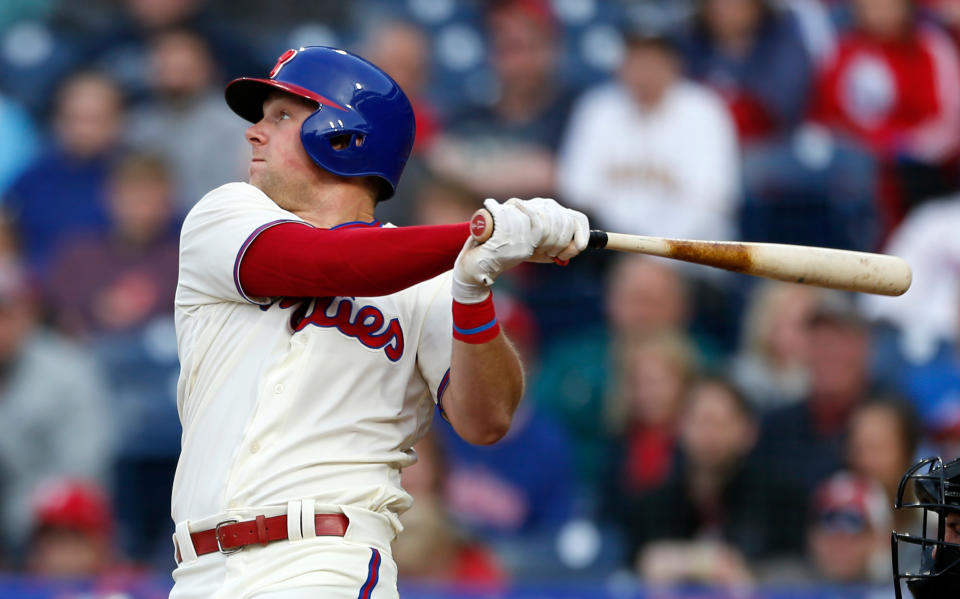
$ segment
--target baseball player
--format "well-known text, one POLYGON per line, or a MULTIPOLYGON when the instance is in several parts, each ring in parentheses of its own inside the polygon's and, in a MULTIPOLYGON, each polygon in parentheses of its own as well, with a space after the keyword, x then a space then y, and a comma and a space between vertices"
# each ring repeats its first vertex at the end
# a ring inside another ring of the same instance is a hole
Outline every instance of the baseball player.
POLYGON ((414 115, 402 90, 376 66, 346 51, 318 46, 285 51, 267 78, 240 78, 226 86, 227 105, 252 124, 245 135, 252 148, 249 183, 229 183, 210 192, 196 204, 183 223, 175 312, 181 372, 178 384, 178 406, 183 427, 182 448, 172 494, 176 560, 171 598, 372 599, 397 597, 396 570, 389 545, 401 528, 397 518, 412 502, 400 485, 400 470, 416 461, 411 447, 429 428, 435 403, 460 436, 474 443, 492 443, 505 434, 522 393, 522 372, 517 356, 498 328, 489 287, 501 272, 527 259, 568 260, 587 246, 587 218, 548 199, 485 201, 495 220, 493 236, 481 246, 470 239, 468 224, 395 228, 374 220, 374 205, 392 196, 414 140, 414 115))
POLYGON ((960 597, 960 458, 944 463, 939 457, 923 459, 910 468, 901 479, 895 503, 895 509, 912 508, 921 510, 920 536, 894 531, 892 535, 893 572, 896 598, 903 599, 902 580, 916 599, 940 599, 948 597, 960 597))

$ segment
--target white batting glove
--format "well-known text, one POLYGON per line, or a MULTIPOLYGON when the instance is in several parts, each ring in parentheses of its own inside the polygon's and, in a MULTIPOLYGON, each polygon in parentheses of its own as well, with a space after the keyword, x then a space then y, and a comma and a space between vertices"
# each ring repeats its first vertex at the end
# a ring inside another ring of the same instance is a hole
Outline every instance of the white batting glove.
POLYGON ((509 203, 501 204, 491 198, 484 201, 484 207, 492 214, 495 224, 493 233, 489 239, 482 244, 477 244, 472 237, 468 239, 456 260, 453 271, 452 295, 457 302, 468 304, 483 301, 489 294, 489 288, 502 272, 530 258, 535 251, 537 242, 542 235, 542 225, 539 221, 534 224, 526 212, 509 203))
POLYGON ((507 205, 515 206, 526 214, 530 219, 537 247, 534 258, 547 261, 554 260, 566 261, 577 255, 586 248, 589 238, 589 221, 583 213, 563 207, 553 199, 540 197, 527 200, 512 198, 507 201, 507 205))

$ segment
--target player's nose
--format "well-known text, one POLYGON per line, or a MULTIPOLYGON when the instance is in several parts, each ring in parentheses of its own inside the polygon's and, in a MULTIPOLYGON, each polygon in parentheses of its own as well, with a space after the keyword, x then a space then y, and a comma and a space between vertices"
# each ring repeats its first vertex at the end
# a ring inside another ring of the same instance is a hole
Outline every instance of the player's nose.
POLYGON ((245 135, 246 140, 252 145, 261 145, 267 140, 264 132, 260 125, 262 121, 250 125, 246 130, 245 135))

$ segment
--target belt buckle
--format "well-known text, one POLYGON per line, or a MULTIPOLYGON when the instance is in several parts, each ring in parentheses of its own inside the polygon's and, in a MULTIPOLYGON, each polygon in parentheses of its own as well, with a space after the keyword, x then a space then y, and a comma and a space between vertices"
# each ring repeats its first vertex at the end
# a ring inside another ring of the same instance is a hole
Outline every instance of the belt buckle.
POLYGON ((234 548, 224 549, 222 545, 220 533, 220 528, 225 525, 237 523, 240 521, 235 519, 233 520, 228 520, 218 523, 215 528, 215 536, 218 550, 221 554, 228 555, 238 552, 243 549, 242 545, 234 548))

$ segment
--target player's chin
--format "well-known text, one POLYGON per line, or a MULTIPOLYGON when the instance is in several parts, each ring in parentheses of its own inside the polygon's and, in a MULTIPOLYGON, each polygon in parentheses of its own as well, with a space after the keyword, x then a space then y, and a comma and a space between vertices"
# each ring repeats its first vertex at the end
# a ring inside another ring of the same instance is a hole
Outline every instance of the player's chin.
POLYGON ((248 171, 249 179, 249 183, 261 189, 270 178, 269 174, 263 167, 263 162, 259 163, 251 163, 250 167, 248 171))
POLYGON ((263 192, 269 197, 274 198, 275 196, 274 191, 283 188, 278 186, 277 178, 269 171, 264 169, 251 169, 249 183, 263 192))

